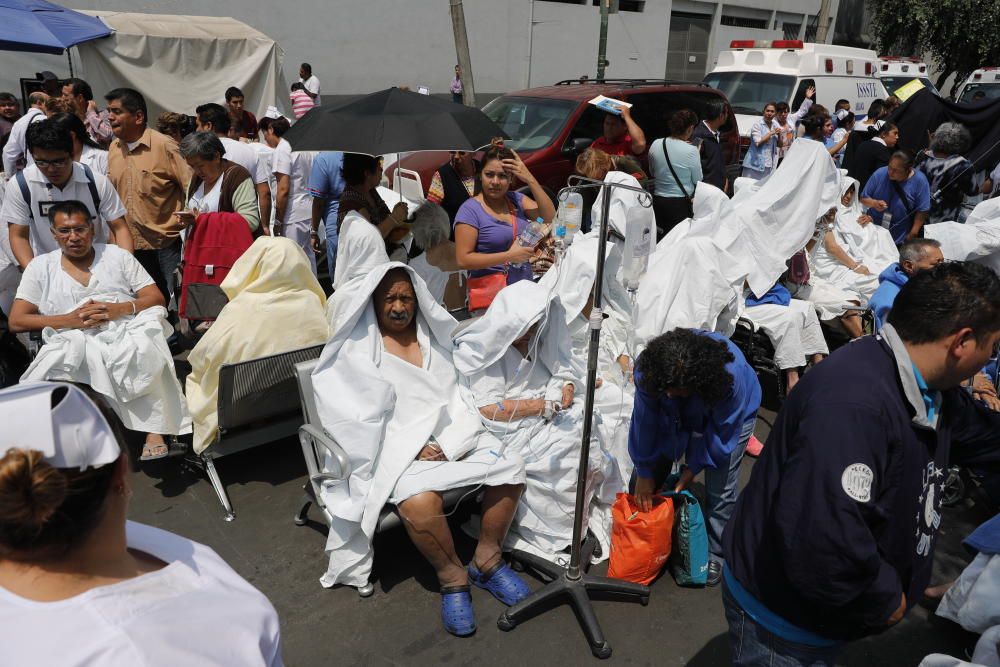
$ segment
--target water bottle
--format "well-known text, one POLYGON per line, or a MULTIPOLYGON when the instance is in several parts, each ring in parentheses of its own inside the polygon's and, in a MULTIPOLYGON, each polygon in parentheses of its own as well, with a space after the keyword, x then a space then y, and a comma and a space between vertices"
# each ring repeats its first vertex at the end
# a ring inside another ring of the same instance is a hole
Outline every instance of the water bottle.
MULTIPOLYGON (((531 222, 518 236, 518 242, 521 246, 533 248, 541 241, 545 234, 544 218, 538 217, 535 221, 531 222)), ((514 265, 517 266, 527 266, 529 262, 523 262, 514 265)))
POLYGON ((583 198, 581 193, 575 191, 571 191, 563 195, 560 199, 559 207, 557 215, 566 227, 566 246, 570 245, 573 241, 574 236, 580 229, 582 224, 583 210, 583 198))
POLYGON ((892 214, 887 211, 883 213, 882 222, 882 226, 886 229, 890 229, 892 218, 892 214))
POLYGON ((640 280, 645 273, 648 266, 649 258, 655 247, 655 217, 652 208, 640 206, 634 206, 628 210, 626 217, 625 243, 623 256, 622 277, 625 288, 631 292, 637 291, 640 280))

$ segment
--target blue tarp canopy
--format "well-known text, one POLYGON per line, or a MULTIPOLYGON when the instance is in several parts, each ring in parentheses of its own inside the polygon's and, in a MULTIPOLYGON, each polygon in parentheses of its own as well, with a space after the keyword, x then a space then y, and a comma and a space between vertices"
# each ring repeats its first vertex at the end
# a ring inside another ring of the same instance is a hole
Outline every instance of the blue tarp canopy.
POLYGON ((77 12, 43 0, 0 0, 0 50, 60 54, 68 48, 77 44, 110 35, 113 31, 98 18, 77 12))

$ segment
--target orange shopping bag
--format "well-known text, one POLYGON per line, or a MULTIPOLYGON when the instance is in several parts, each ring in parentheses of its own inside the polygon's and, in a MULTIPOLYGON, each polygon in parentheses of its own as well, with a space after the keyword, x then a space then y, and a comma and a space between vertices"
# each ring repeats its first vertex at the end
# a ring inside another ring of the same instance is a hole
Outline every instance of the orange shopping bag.
POLYGON ((607 576, 646 585, 653 581, 663 569, 671 552, 672 536, 674 520, 674 504, 672 500, 661 496, 654 496, 652 509, 648 512, 640 512, 634 496, 624 493, 618 493, 612 509, 613 524, 612 528, 610 562, 607 576))

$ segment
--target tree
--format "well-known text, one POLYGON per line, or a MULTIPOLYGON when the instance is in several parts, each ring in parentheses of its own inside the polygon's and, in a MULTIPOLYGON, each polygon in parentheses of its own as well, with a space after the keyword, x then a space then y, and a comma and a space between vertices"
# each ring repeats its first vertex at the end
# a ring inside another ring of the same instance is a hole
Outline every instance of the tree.
POLYGON ((940 72, 936 85, 939 89, 951 74, 957 75, 951 93, 978 67, 1000 65, 1000 0, 872 0, 870 31, 880 54, 929 56, 940 72))

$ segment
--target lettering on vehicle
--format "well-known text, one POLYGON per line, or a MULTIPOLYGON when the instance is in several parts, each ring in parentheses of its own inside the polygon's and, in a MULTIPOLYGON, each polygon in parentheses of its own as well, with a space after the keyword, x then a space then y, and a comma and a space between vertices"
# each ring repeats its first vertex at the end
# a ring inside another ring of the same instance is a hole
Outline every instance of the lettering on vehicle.
POLYGON ((861 83, 856 83, 858 97, 862 97, 875 98, 877 94, 877 87, 875 82, 861 83))
POLYGON ((874 478, 873 470, 868 466, 862 463, 856 463, 848 466, 843 472, 841 481, 843 489, 849 497, 859 502, 868 502, 871 498, 871 489, 874 478))

